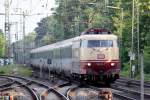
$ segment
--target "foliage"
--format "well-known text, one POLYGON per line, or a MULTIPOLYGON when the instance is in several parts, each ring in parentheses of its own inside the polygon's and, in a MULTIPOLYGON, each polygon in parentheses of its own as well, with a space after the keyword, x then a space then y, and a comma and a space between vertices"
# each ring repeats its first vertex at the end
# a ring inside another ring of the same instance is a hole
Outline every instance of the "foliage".
MULTIPOLYGON (((54 10, 54 14, 48 17, 44 18, 38 23, 38 27, 35 30, 37 34, 36 38, 36 42, 37 46, 45 45, 51 43, 62 40, 70 38, 77 36, 83 31, 88 28, 95 27, 107 28, 111 30, 113 34, 117 34, 120 39, 121 47, 120 52, 121 54, 122 66, 121 66, 123 70, 128 69, 126 72, 129 72, 130 69, 128 68, 129 64, 128 62, 129 62, 128 52, 131 51, 131 44, 132 24, 132 1, 130 0, 108 0, 110 2, 105 2, 106 0, 56 0, 56 4, 58 5, 54 10), (107 8, 106 5, 107 5, 120 8, 120 9, 115 9, 107 8), (122 23, 121 17, 121 8, 123 8, 123 21, 122 23)), ((139 10, 140 18, 139 23, 140 31, 140 38, 143 38, 147 41, 144 43, 145 47, 150 46, 150 4, 149 0, 143 0, 139 2, 139 10)), ((149 71, 147 72, 148 67, 147 65, 149 64, 148 59, 150 59, 149 55, 146 53, 150 51, 150 49, 145 49, 145 59, 147 59, 145 62, 146 65, 145 68, 146 73, 150 73, 149 71)), ((137 33, 135 33, 134 36, 134 49, 137 54, 137 33)), ((137 0, 134 1, 137 2, 137 0)))
POLYGON ((30 43, 34 41, 36 37, 36 33, 34 32, 29 33, 27 36, 26 35, 24 41, 29 42, 30 43))
POLYGON ((25 66, 17 65, 7 65, 3 66, 0 66, 0 74, 3 75, 11 75, 15 74, 16 76, 16 74, 22 76, 30 76, 32 73, 31 69, 25 66), (15 69, 15 70, 14 71, 14 69, 15 69))
POLYGON ((42 39, 42 42, 47 45, 50 43, 51 43, 55 42, 55 38, 51 35, 50 34, 46 34, 42 39))
POLYGON ((4 50, 5 52, 4 48, 5 44, 4 32, 3 34, 2 30, 0 30, 0 57, 3 57, 4 55, 4 50))
MULTIPOLYGON (((38 23, 38 27, 35 30, 37 34, 36 40, 36 44, 37 46, 41 46, 41 41, 44 46, 45 44, 46 43, 42 41, 46 39, 44 36, 46 35, 50 37, 48 38, 55 39, 53 40, 48 42, 50 43, 66 39, 71 38, 80 34, 80 32, 81 32, 88 28, 93 27, 99 27, 104 26, 103 20, 104 18, 103 14, 99 10, 99 9, 104 7, 104 5, 99 5, 100 3, 97 5, 96 0, 85 1, 83 0, 56 0, 58 6, 55 10, 54 13, 55 11, 54 15, 44 18, 38 23), (95 3, 96 5, 89 4, 90 2, 93 3, 95 3), (47 35, 48 34, 50 35, 47 35)), ((46 44, 48 44, 47 42, 46 44)))
POLYGON ((144 71, 146 74, 150 74, 150 66, 149 68, 150 63, 149 58, 150 60, 150 45, 149 47, 145 47, 144 54, 144 71))

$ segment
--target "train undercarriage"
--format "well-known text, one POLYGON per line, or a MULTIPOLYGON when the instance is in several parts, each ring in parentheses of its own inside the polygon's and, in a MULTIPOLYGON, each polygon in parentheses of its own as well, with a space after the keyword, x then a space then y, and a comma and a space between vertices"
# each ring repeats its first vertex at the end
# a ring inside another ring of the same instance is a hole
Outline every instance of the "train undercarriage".
POLYGON ((73 73, 69 75, 66 75, 65 72, 59 72, 58 74, 58 72, 54 70, 44 69, 40 69, 40 67, 36 67, 32 66, 33 71, 37 73, 35 74, 39 76, 38 77, 40 76, 44 78, 49 78, 51 74, 52 75, 56 75, 60 77, 64 77, 69 79, 70 81, 73 80, 79 81, 82 82, 87 82, 96 83, 100 83, 104 84, 108 86, 112 83, 117 79, 119 78, 119 74, 115 74, 103 75, 98 75, 84 74, 79 74, 73 73))

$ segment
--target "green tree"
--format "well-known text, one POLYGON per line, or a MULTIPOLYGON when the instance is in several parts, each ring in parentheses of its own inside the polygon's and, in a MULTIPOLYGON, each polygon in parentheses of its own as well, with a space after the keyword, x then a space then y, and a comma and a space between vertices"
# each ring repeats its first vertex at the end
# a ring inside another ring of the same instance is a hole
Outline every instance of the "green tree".
POLYGON ((4 32, 3 34, 2 30, 0 30, 0 57, 3 57, 5 52, 4 48, 5 44, 4 32))
MULTIPOLYGON (((129 61, 128 53, 131 49, 131 45, 132 23, 132 1, 130 0, 109 0, 108 5, 116 7, 123 8, 124 17, 123 22, 123 27, 121 27, 121 10, 107 8, 104 2, 108 0, 57 0, 56 1, 57 6, 54 11, 54 15, 44 18, 38 23, 38 27, 35 30, 37 34, 36 38, 37 44, 43 43, 41 44, 44 45, 62 40, 70 38, 77 36, 82 32, 87 29, 93 27, 97 27, 111 29, 112 33, 118 35, 118 37, 122 39, 122 46, 121 50, 122 60, 124 66, 120 66, 122 67, 126 67, 126 66, 129 61)), ((149 0, 141 0, 139 6, 140 4, 140 33, 144 34, 143 35, 146 40, 145 45, 150 46, 150 4, 149 0)), ((134 37, 134 42, 135 40, 134 46, 135 44, 134 49, 137 50, 137 34, 135 34, 134 37)))
POLYGON ((45 45, 47 45, 55 42, 55 38, 51 35, 50 34, 46 34, 42 39, 42 43, 45 45))

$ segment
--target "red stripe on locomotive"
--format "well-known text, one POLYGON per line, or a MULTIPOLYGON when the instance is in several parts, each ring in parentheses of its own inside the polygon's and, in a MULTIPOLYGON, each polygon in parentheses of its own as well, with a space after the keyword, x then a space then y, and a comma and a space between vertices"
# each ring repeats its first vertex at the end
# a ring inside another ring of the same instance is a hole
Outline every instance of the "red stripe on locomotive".
POLYGON ((96 74, 100 73, 99 72, 99 71, 103 71, 104 74, 111 72, 118 72, 120 68, 119 69, 120 62, 119 64, 119 60, 110 60, 112 61, 108 60, 81 60, 80 62, 81 74, 87 74, 87 71, 90 69, 91 70, 96 74))

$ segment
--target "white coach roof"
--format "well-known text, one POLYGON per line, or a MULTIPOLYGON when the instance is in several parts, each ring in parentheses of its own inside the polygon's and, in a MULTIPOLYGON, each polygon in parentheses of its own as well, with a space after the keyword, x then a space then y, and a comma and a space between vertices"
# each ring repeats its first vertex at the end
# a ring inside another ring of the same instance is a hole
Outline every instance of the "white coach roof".
POLYGON ((113 39, 111 40, 117 39, 117 36, 112 34, 110 34, 112 35, 108 34, 94 35, 96 34, 92 35, 83 35, 73 38, 62 41, 52 44, 44 46, 34 49, 32 49, 30 53, 42 52, 50 50, 56 48, 63 47, 67 46, 72 45, 72 41, 80 39, 85 39, 90 40, 94 39, 98 40, 99 39, 104 40, 113 39))

